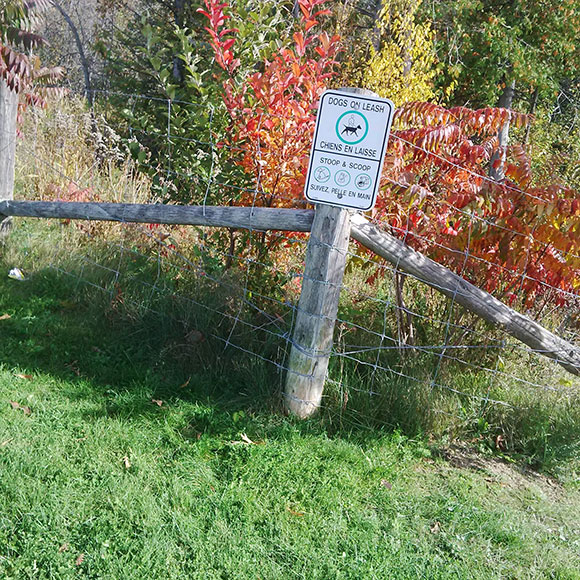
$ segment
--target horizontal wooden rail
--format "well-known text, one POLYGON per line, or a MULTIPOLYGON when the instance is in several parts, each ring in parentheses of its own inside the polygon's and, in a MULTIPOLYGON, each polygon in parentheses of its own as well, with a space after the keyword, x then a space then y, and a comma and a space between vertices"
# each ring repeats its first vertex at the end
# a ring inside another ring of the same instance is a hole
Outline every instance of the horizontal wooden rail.
MULTIPOLYGON (((351 237, 396 266, 400 269, 455 300, 458 304, 489 322, 499 327, 538 353, 555 360, 568 371, 580 376, 580 349, 555 335, 531 319, 519 313, 441 265, 412 249, 403 242, 379 229, 358 213, 351 217, 351 237)), ((156 223, 238 228, 262 231, 268 230, 310 232, 315 211, 269 208, 158 205, 101 203, 56 202, 0 201, 0 217, 7 216, 113 221, 121 222, 156 223)))
POLYGON ((171 224, 239 228, 263 231, 268 230, 310 232, 314 215, 313 210, 298 210, 274 208, 248 207, 185 206, 156 204, 140 204, 72 202, 16 201, 2 201, 0 205, 0 215, 9 216, 125 222, 171 224))

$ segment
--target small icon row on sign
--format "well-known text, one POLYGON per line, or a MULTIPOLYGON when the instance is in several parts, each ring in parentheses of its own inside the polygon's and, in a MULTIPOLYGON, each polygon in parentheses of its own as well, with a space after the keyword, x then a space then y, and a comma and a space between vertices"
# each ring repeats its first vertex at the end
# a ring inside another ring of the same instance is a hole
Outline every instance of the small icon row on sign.
MULTIPOLYGON (((314 177, 317 182, 322 183, 327 183, 331 178, 331 172, 327 167, 319 166, 314 171, 314 177)), ((371 177, 365 173, 360 173, 355 178, 354 183, 359 190, 365 190, 369 189, 372 183, 371 177)), ((343 187, 349 185, 351 181, 351 174, 344 170, 338 170, 333 177, 336 184, 343 187)))

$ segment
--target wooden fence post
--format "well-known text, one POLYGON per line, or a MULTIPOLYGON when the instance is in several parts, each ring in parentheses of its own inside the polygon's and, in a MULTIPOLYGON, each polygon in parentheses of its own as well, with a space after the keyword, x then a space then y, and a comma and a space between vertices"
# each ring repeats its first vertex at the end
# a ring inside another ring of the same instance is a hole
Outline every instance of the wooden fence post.
POLYGON ((294 326, 292 344, 288 364, 285 393, 287 410, 301 418, 305 418, 313 414, 320 406, 333 340, 335 322, 346 261, 350 232, 350 219, 349 210, 320 204, 316 208, 306 255, 306 260, 301 292, 294 326))
MULTIPOLYGON (((347 255, 350 232, 350 210, 321 204, 317 204, 306 256, 306 260, 301 292, 294 325, 290 355, 288 359, 285 392, 285 403, 287 410, 301 418, 307 418, 317 411, 321 402, 332 345, 335 324, 347 255)), ((357 88, 340 88, 341 91, 359 95, 378 96, 374 92, 357 88)))
MULTIPOLYGON (((10 89, 4 80, 0 78, 0 201, 13 199, 15 158, 16 132, 16 125, 18 102, 18 94, 10 89)), ((4 236, 9 229, 11 222, 11 218, 3 219, 0 215, 0 238, 4 236)))

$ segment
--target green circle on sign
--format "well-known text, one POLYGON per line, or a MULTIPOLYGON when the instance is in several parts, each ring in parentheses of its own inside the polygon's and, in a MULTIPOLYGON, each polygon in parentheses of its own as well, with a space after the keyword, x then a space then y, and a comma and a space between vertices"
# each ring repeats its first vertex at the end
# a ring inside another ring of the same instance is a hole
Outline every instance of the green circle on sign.
POLYGON ((326 182, 330 179, 331 175, 331 174, 328 168, 322 166, 318 166, 314 171, 314 176, 315 180, 321 183, 325 183, 326 182))
POLYGON ((358 111, 351 110, 342 114, 338 119, 336 125, 336 133, 338 137, 343 143, 352 145, 357 144, 364 140, 368 133, 369 127, 366 117, 358 111), (356 116, 360 117, 364 124, 364 133, 360 139, 358 131, 363 129, 359 121, 356 116), (350 134, 359 139, 354 141, 350 141, 343 138, 344 134, 347 138, 350 134), (342 127, 340 126, 341 122, 348 114, 349 116, 343 123, 342 127))
POLYGON ((351 180, 351 175, 347 172, 349 171, 341 170, 335 174, 334 179, 335 183, 340 186, 344 187, 348 185, 349 184, 351 180))

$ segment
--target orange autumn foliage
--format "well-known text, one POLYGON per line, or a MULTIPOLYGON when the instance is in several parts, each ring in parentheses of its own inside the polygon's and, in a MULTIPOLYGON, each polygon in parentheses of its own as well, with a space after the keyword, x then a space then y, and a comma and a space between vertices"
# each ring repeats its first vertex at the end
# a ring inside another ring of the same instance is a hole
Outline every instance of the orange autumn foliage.
MULTIPOLYGON (((527 116, 508 109, 455 107, 448 109, 433 103, 414 102, 405 104, 396 111, 380 192, 373 217, 386 228, 432 258, 458 272, 482 288, 512 302, 519 298, 530 309, 543 297, 563 306, 574 299, 580 287, 580 199, 577 192, 560 183, 543 183, 534 177, 531 162, 522 146, 515 145, 505 150, 504 178, 500 183, 488 178, 493 153, 498 149, 497 132, 508 121, 512 127, 520 127, 531 121, 527 116)), ((236 30, 228 27, 228 3, 205 0, 209 34, 217 63, 227 74, 223 81, 224 101, 232 124, 228 145, 239 152, 237 163, 254 179, 255 191, 243 193, 235 203, 294 208, 305 203, 303 192, 318 99, 336 73, 340 38, 320 31, 321 18, 327 14, 327 0, 299 0, 301 16, 291 45, 264 62, 263 69, 238 82, 234 78, 240 64, 235 55, 236 30)))
POLYGON ((580 287, 580 198, 575 190, 558 183, 536 183, 529 158, 521 145, 508 146, 504 168, 505 177, 500 183, 490 179, 488 173, 493 152, 498 148, 497 131, 508 119, 512 126, 520 127, 529 121, 526 115, 505 109, 490 108, 474 110, 463 107, 448 109, 430 103, 410 103, 397 110, 385 168, 382 192, 375 211, 375 218, 391 227, 411 245, 463 275, 481 287, 512 302, 520 297, 530 309, 540 296, 552 294, 551 299, 561 305, 573 300, 580 287))
POLYGON ((240 152, 239 164, 255 178, 256 190, 242 196, 237 202, 242 205, 253 204, 270 207, 286 207, 304 203, 303 197, 304 175, 307 168, 318 100, 330 79, 335 75, 336 57, 339 50, 339 38, 322 31, 316 32, 320 19, 330 12, 324 7, 328 0, 299 0, 300 18, 290 47, 284 48, 263 66, 263 72, 257 72, 244 79, 240 87, 233 78, 240 63, 233 54, 236 30, 227 28, 228 15, 225 11, 227 3, 205 0, 206 10, 200 10, 208 19, 209 25, 206 29, 210 36, 217 63, 229 75, 223 80, 224 101, 231 120, 231 132, 228 144, 240 152))

